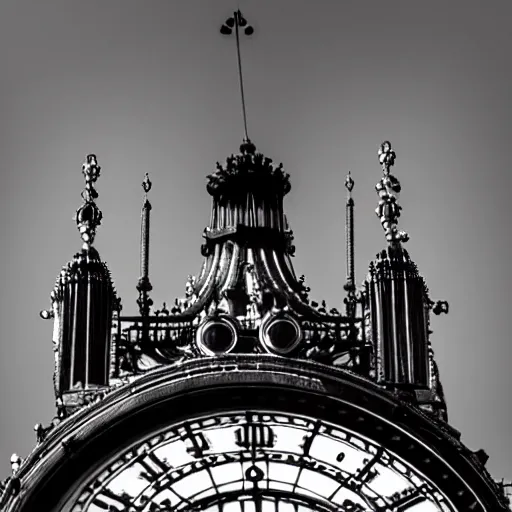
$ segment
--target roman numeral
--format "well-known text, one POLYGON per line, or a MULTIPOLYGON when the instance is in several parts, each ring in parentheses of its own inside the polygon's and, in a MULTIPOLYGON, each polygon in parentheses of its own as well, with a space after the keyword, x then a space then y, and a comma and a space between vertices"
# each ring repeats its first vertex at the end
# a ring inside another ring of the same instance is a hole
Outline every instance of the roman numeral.
POLYGON ((372 469, 375 464, 380 460, 385 450, 380 446, 377 452, 371 460, 365 462, 365 466, 359 471, 355 477, 360 481, 364 483, 368 483, 375 478, 379 474, 374 470, 372 469))
POLYGON ((348 485, 351 490, 355 492, 360 492, 363 486, 363 485, 371 483, 378 475, 378 471, 370 470, 363 476, 357 475, 353 475, 355 476, 349 478, 348 485))
POLYGON ((205 436, 202 432, 194 433, 191 429, 189 425, 185 425, 185 429, 187 433, 187 437, 185 440, 186 444, 188 444, 186 451, 194 457, 199 458, 203 456, 204 452, 210 448, 208 441, 205 436))
POLYGON ((139 465, 143 467, 144 471, 139 476, 151 483, 155 481, 163 474, 167 473, 171 468, 163 461, 158 457, 154 451, 151 452, 143 453, 134 459, 139 465))
MULTIPOLYGON (((377 452, 372 459, 366 462, 362 469, 359 470, 356 474, 347 476, 340 481, 340 485, 331 495, 329 499, 332 499, 335 494, 342 488, 346 486, 355 492, 359 492, 364 484, 367 484, 377 477, 379 473, 371 468, 380 460, 384 452, 384 448, 379 448, 377 452)), ((345 456, 341 451, 337 458, 338 461, 342 461, 345 456)), ((355 511, 360 510, 356 508, 355 511)))
POLYGON ((305 456, 308 456, 312 446, 313 441, 316 435, 318 434, 321 424, 320 422, 316 422, 312 430, 310 431, 304 436, 303 441, 301 447, 305 456))
POLYGON ((165 512, 169 508, 170 510, 171 504, 170 500, 166 499, 159 504, 154 503, 150 501, 150 498, 142 497, 141 500, 141 508, 147 510, 147 512, 165 512), (149 507, 145 508, 148 505, 149 503, 149 507))
POLYGON ((95 498, 92 503, 94 505, 102 510, 110 512, 123 512, 140 510, 140 508, 132 506, 132 498, 128 495, 124 493, 120 495, 115 494, 114 492, 108 489, 103 489, 95 498))
POLYGON ((396 493, 390 497, 393 510, 407 510, 407 509, 423 502, 427 499, 425 496, 421 495, 419 490, 410 488, 400 493, 396 493))
POLYGON ((246 449, 258 447, 272 448, 275 444, 275 433, 270 426, 254 423, 248 423, 242 426, 235 432, 236 444, 241 447, 246 449))

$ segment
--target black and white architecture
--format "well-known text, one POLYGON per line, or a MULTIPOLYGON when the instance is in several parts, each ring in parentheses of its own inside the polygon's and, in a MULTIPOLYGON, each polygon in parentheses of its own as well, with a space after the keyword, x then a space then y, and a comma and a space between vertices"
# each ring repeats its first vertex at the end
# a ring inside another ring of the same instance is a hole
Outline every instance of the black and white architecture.
MULTIPOLYGON (((474 452, 462 444, 459 432, 449 426, 445 398, 430 341, 430 314, 448 313, 448 303, 432 300, 424 279, 404 246, 409 236, 398 228, 400 182, 392 172, 396 156, 390 142, 381 143, 376 162, 377 215, 385 232, 363 283, 354 282, 354 179, 347 175, 346 223, 347 267, 345 295, 337 309, 311 300, 304 276, 297 277, 292 263, 295 252, 293 233, 285 213, 285 197, 291 190, 289 174, 257 150, 246 131, 240 150, 208 175, 206 189, 211 198, 211 217, 200 249, 204 260, 197 277, 189 277, 184 296, 157 310, 151 298, 150 252, 151 180, 145 175, 141 219, 141 268, 134 308, 119 299, 95 235, 102 221, 96 188, 101 169, 96 155, 88 155, 82 168, 85 186, 76 220, 83 246, 60 273, 51 296, 51 307, 40 315, 53 321, 56 415, 50 426, 36 425, 36 447, 25 459, 12 456, 12 475, 0 486, 0 509, 7 512, 196 511, 236 512, 307 511, 346 512, 496 512, 510 510, 503 486, 493 480, 485 468, 485 451, 474 452)), ((223 25, 222 34, 253 32, 239 11, 223 25)))

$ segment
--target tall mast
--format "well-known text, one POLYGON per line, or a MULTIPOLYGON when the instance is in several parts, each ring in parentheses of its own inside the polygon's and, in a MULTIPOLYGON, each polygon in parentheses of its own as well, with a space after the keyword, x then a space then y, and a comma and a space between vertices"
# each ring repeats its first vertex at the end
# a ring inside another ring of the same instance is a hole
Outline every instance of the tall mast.
POLYGON ((354 185, 354 181, 349 170, 345 180, 345 186, 347 190, 345 221, 346 262, 346 282, 344 287, 348 294, 346 302, 346 315, 352 318, 355 314, 355 293, 356 289, 355 284, 354 240, 354 201, 352 196, 352 192, 354 185))
POLYGON ((224 35, 231 35, 234 27, 235 33, 237 56, 238 72, 240 88, 240 93, 245 140, 249 142, 250 141, 248 133, 246 107, 244 89, 244 85, 242 69, 242 62, 240 48, 240 29, 243 28, 245 35, 251 36, 254 32, 254 28, 248 24, 246 19, 242 15, 241 10, 236 10, 233 15, 227 19, 221 27, 220 32, 224 35))

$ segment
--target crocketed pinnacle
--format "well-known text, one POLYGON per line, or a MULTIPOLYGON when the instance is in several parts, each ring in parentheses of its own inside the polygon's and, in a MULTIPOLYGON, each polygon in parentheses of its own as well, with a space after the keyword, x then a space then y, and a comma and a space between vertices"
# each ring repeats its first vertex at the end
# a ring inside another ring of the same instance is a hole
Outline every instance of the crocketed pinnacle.
POLYGON ((401 186, 399 180, 391 174, 390 169, 394 164, 396 158, 396 154, 389 141, 385 141, 381 145, 378 151, 379 161, 382 166, 383 176, 376 186, 376 190, 379 196, 379 204, 375 211, 380 220, 385 231, 386 239, 391 246, 399 246, 401 242, 406 242, 409 238, 406 232, 402 231, 398 231, 397 225, 400 215, 401 207, 398 203, 399 194, 401 190, 401 186))
POLYGON ((102 217, 102 213, 96 205, 95 200, 99 196, 94 186, 100 175, 101 169, 97 162, 97 157, 93 154, 88 154, 82 168, 82 172, 85 179, 85 187, 81 195, 84 203, 76 212, 76 222, 82 239, 84 243, 84 249, 90 248, 94 242, 97 227, 101 224, 102 217))

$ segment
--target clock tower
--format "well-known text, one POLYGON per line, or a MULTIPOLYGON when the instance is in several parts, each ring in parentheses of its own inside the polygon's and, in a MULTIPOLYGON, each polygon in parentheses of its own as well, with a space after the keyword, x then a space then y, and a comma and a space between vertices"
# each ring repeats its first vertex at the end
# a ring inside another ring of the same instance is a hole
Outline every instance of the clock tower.
MULTIPOLYGON (((503 488, 485 470, 486 452, 473 452, 460 441, 460 433, 449 425, 446 403, 430 340, 430 314, 448 313, 448 303, 431 299, 426 283, 405 247, 409 235, 398 229, 400 182, 392 172, 397 155, 387 140, 377 149, 381 175, 376 187, 378 202, 376 212, 385 234, 363 284, 356 286, 354 268, 354 179, 347 175, 346 224, 347 258, 346 296, 337 309, 311 300, 304 276, 296 277, 292 261, 296 250, 283 203, 291 189, 289 173, 258 150, 247 134, 242 78, 239 66, 245 133, 239 152, 217 166, 205 184, 213 206, 200 251, 204 260, 197 277, 189 276, 184 297, 158 310, 154 307, 149 269, 151 182, 146 174, 141 219, 141 262, 136 315, 125 314, 108 270, 95 246, 95 236, 102 219, 96 186, 101 170, 96 156, 88 154, 82 168, 85 186, 76 220, 83 246, 60 273, 51 296, 51 308, 40 315, 53 320, 54 380, 57 413, 50 426, 36 425, 37 445, 25 459, 12 455, 12 475, 0 486, 0 509, 9 512, 86 512, 117 511, 150 512, 199 511, 232 512, 312 511, 343 512, 494 512, 510 510, 503 488)), ((226 36, 234 31, 239 55, 239 35, 254 32, 238 10, 220 29, 226 36)))

